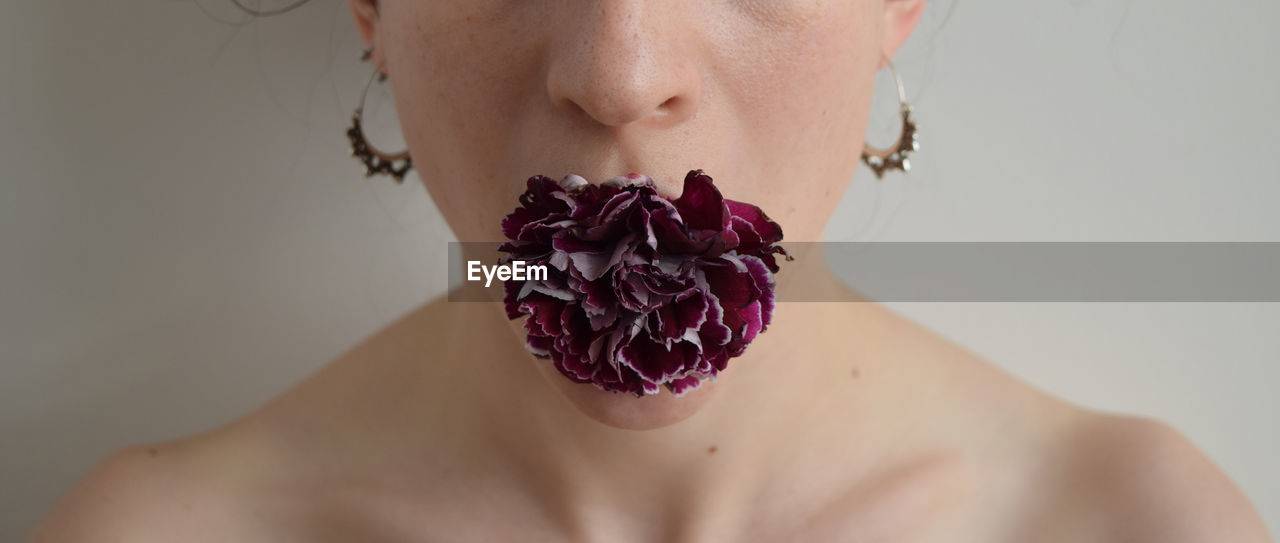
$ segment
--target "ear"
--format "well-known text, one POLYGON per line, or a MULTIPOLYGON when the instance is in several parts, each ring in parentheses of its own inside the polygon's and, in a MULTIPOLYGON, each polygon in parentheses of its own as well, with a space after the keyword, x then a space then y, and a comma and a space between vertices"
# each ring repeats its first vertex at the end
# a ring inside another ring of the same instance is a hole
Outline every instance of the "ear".
MULTIPOLYGON (((884 22, 881 46, 881 50, 886 57, 892 58, 898 49, 911 34, 917 25, 925 6, 926 0, 884 0, 884 22)), ((878 68, 884 68, 884 60, 882 57, 877 64, 878 68)))
POLYGON ((349 0, 349 4, 356 27, 366 47, 373 49, 373 55, 370 60, 377 66, 382 66, 381 48, 376 46, 379 14, 378 9, 378 0, 349 0))

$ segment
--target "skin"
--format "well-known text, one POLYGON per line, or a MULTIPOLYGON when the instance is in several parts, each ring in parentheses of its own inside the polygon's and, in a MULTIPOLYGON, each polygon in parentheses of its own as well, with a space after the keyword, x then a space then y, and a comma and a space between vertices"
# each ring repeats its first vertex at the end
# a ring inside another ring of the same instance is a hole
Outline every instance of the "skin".
MULTIPOLYGON (((572 383, 524 350, 519 322, 507 321, 498 304, 434 301, 396 321, 274 400, 216 429, 181 439, 128 447, 101 461, 54 507, 32 535, 33 541, 974 541, 1270 542, 1258 514, 1234 484, 1181 434, 1159 421, 1089 411, 1029 387, 956 345, 874 303, 780 303, 770 328, 716 380, 679 399, 664 393, 639 399, 572 383)), ((497 226, 530 175, 576 173, 594 182, 627 172, 647 173, 673 198, 687 170, 703 167, 729 198, 760 204, 785 229, 787 241, 816 241, 854 174, 877 71, 914 30, 924 0, 544 1, 456 0, 349 0, 357 28, 392 87, 404 133, 421 178, 460 241, 501 240, 497 226)), ((834 279, 819 255, 799 254, 778 276, 849 298, 858 294, 834 279)))

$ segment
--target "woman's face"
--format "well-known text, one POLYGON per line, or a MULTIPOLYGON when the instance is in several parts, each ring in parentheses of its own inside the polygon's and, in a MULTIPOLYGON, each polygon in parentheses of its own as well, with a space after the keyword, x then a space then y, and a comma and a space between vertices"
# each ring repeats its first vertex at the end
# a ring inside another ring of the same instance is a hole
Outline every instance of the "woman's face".
MULTIPOLYGON (((500 220, 513 210, 529 176, 540 174, 559 179, 572 172, 594 182, 631 172, 651 175, 664 195, 677 197, 687 171, 702 168, 727 198, 757 204, 784 229, 786 241, 816 241, 856 170, 877 71, 913 30, 925 0, 349 0, 359 31, 373 51, 372 61, 388 75, 404 136, 419 177, 460 241, 501 242, 500 220)), ((602 401, 636 400, 600 391, 602 401)), ((552 381, 576 386, 557 374, 552 381)), ((680 400, 701 397, 702 388, 680 400)))

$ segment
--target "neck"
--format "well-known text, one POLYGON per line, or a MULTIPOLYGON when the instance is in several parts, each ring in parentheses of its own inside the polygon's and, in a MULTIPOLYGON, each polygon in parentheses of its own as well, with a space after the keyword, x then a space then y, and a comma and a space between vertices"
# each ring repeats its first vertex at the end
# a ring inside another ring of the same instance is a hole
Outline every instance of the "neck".
MULTIPOLYGON (((693 520, 714 518, 742 523, 753 508, 778 506, 758 502, 802 495, 815 501, 831 497, 812 489, 837 488, 832 475, 878 462, 896 431, 880 413, 900 413, 904 402, 891 366, 885 364, 889 313, 874 303, 784 301, 779 301, 770 327, 708 387, 706 403, 688 418, 653 430, 628 430, 605 425, 581 413, 538 373, 533 365, 551 363, 530 358, 518 336, 508 333, 500 305, 487 303, 449 303, 455 317, 458 360, 452 424, 467 443, 464 457, 529 484, 527 488, 565 525, 588 531, 602 515, 635 520, 638 526, 683 526, 687 530, 714 529, 693 520), (807 489, 799 495, 789 492, 798 485, 807 489)), ((859 298, 831 274, 820 255, 798 255, 795 261, 784 263, 780 277, 832 289, 831 301, 859 298)), ((815 504, 793 503, 787 510, 802 511, 815 504)))

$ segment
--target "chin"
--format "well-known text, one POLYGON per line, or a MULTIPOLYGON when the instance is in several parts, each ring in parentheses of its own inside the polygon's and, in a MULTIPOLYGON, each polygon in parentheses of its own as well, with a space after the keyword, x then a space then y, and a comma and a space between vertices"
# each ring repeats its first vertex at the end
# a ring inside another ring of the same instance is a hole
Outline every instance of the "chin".
POLYGON ((560 374, 548 361, 538 359, 539 370, 574 407, 588 417, 604 425, 627 430, 652 430, 675 424, 692 416, 713 396, 718 382, 710 380, 703 382, 698 388, 678 397, 664 388, 659 394, 641 397, 630 394, 605 391, 590 383, 576 383, 560 374))

